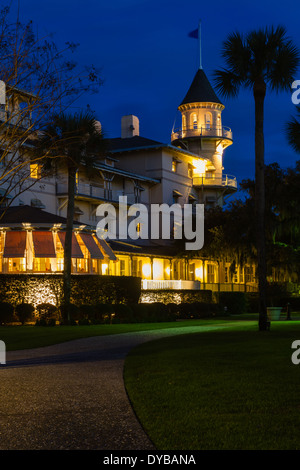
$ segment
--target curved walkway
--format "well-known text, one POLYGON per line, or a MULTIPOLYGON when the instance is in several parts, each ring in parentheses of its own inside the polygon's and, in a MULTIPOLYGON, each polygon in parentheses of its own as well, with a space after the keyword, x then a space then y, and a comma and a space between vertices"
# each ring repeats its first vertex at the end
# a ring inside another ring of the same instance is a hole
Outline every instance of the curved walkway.
POLYGON ((130 405, 123 382, 123 370, 125 358, 130 349, 143 342, 168 336, 224 328, 228 325, 200 327, 190 327, 94 337, 72 341, 52 346, 28 350, 7 352, 7 362, 5 366, 0 366, 0 391, 1 395, 0 410, 0 450, 154 450, 154 447, 141 427, 130 405))

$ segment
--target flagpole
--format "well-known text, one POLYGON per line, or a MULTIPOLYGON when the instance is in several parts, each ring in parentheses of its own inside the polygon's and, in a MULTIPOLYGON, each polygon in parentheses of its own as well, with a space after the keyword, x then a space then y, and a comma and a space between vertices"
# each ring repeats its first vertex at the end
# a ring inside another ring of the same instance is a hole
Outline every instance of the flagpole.
POLYGON ((199 49, 199 69, 202 69, 202 54, 201 37, 201 19, 199 22, 198 29, 198 33, 199 49))

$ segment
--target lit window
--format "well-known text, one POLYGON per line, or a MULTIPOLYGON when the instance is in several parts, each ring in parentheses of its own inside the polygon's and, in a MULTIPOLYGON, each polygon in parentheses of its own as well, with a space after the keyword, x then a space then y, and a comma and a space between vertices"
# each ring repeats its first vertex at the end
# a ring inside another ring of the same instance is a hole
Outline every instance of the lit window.
POLYGON ((212 116, 211 113, 206 113, 205 116, 205 125, 207 130, 211 129, 212 116))
POLYGON ((172 172, 176 172, 177 170, 177 164, 176 160, 172 160, 172 172))
POLYGON ((193 125, 193 129, 197 129, 198 127, 197 119, 197 115, 195 114, 194 113, 192 117, 193 125))
POLYGON ((38 164, 30 164, 30 177, 36 179, 37 179, 41 177, 41 173, 42 165, 38 164))
POLYGON ((214 265, 208 264, 207 267, 207 282, 210 283, 214 283, 215 281, 215 267, 214 265))

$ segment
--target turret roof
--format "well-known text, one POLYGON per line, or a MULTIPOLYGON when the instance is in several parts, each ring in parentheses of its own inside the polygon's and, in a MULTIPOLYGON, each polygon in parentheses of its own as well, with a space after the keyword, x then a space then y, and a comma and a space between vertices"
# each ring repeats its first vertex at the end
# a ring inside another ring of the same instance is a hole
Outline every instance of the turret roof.
POLYGON ((186 104, 192 103, 207 102, 222 104, 222 103, 217 96, 214 91, 203 69, 198 69, 198 70, 188 91, 185 97, 179 106, 186 104))

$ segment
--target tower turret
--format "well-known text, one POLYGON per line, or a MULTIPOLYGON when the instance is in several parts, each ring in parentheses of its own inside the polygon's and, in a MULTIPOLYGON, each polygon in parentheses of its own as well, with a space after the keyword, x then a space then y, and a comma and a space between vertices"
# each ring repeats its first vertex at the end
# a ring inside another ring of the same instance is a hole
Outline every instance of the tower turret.
POLYGON ((199 67, 187 93, 178 108, 181 114, 181 128, 173 130, 171 138, 172 144, 181 147, 185 148, 194 153, 211 161, 215 170, 214 173, 214 178, 222 178, 223 162, 223 151, 227 146, 232 144, 232 134, 231 129, 223 127, 221 113, 225 107, 217 96, 210 83, 203 69, 199 67))

